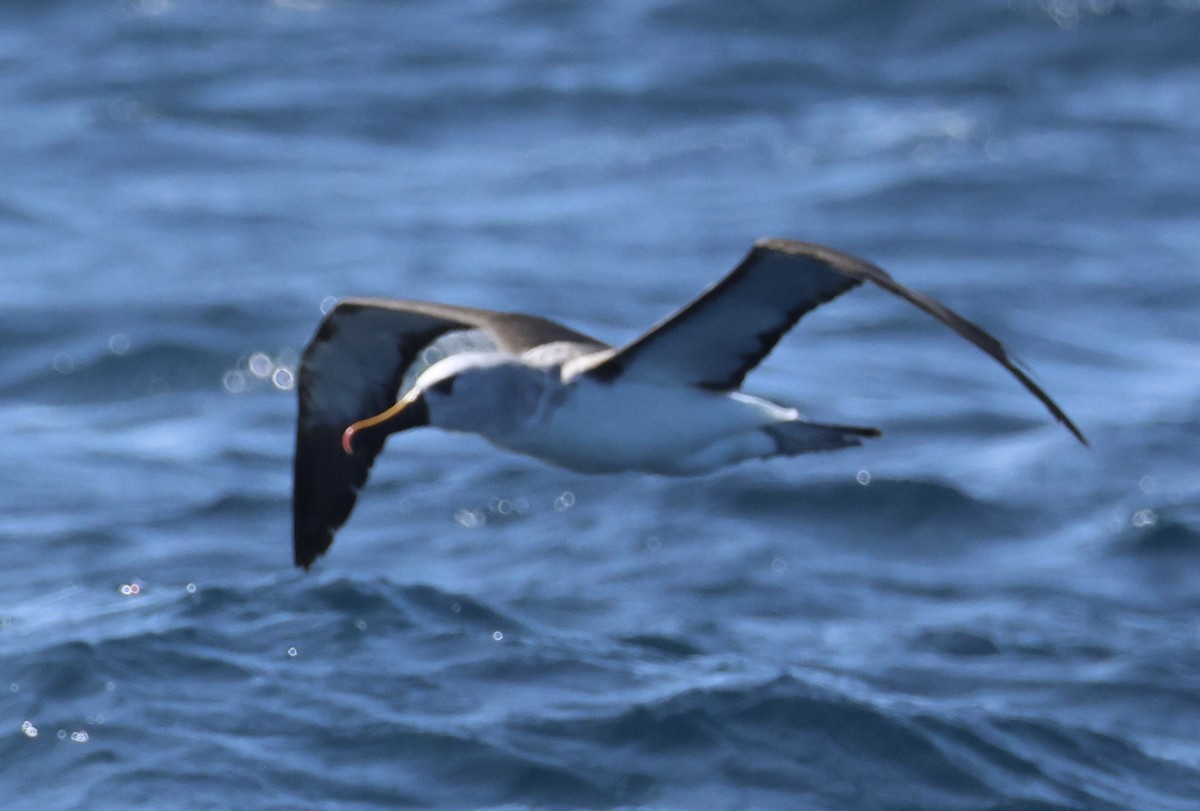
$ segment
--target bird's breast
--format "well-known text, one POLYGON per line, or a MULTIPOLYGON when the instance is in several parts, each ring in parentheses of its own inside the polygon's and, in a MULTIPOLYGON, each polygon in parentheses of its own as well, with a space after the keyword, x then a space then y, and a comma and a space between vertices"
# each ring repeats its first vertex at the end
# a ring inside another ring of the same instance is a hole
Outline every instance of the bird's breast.
POLYGON ((560 466, 586 472, 608 472, 630 470, 670 474, 698 472, 682 462, 715 443, 757 429, 779 419, 782 409, 758 399, 736 394, 714 393, 692 387, 647 385, 643 383, 604 383, 578 378, 556 391, 549 391, 536 418, 506 435, 486 437, 493 443, 507 449, 531 455, 560 466))

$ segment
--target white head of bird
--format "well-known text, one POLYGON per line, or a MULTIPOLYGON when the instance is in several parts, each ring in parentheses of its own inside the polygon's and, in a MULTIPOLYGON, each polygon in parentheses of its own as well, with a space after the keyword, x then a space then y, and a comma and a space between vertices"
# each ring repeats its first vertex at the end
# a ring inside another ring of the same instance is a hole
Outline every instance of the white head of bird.
POLYGON ((474 433, 496 440, 530 425, 542 413, 546 396, 553 386, 550 371, 530 366, 511 356, 498 353, 463 352, 436 362, 418 376, 411 389, 394 405, 380 414, 356 422, 345 430, 342 437, 342 448, 349 454, 368 437, 379 443, 388 435, 416 427, 432 426, 452 431, 474 433))
POLYGON ((433 364, 417 378, 413 389, 419 390, 429 412, 428 421, 430 425, 447 430, 476 433, 487 436, 506 433, 527 422, 538 413, 550 381, 547 371, 529 366, 510 356, 497 353, 468 353, 455 354, 433 364))

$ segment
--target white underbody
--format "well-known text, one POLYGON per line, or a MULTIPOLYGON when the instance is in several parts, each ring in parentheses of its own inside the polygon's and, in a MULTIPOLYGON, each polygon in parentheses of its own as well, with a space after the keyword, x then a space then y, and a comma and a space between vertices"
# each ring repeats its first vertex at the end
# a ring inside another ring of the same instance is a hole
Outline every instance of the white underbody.
POLYGON ((495 445, 546 460, 562 467, 586 472, 639 471, 672 475, 689 475, 707 472, 750 458, 763 458, 776 454, 776 442, 761 429, 771 424, 797 419, 797 412, 741 393, 715 393, 688 386, 660 386, 622 381, 610 384, 579 377, 548 396, 537 414, 532 414, 514 429, 483 436, 495 445))

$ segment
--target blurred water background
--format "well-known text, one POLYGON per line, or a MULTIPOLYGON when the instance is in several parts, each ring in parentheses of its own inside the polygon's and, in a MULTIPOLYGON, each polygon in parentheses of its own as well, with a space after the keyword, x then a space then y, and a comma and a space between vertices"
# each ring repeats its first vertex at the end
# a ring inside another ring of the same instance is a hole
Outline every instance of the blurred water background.
POLYGON ((463 2, 60 1, 0 6, 0 542, 0 804, 9 809, 637 808, 686 809, 1195 809, 1200 801, 1200 353, 1200 4, 1191 0, 808 2, 470 0, 463 2), (348 295, 391 295, 542 313, 614 343, 630 337, 719 277, 762 235, 818 240, 868 257, 995 331, 1079 423, 1094 447, 1080 448, 1000 369, 928 318, 878 291, 860 291, 809 316, 749 381, 748 390, 804 407, 814 418, 881 426, 884 438, 842 454, 751 464, 699 479, 572 475, 462 437, 418 432, 394 439, 332 553, 308 575, 291 569, 289 508, 296 357, 332 299, 348 295))

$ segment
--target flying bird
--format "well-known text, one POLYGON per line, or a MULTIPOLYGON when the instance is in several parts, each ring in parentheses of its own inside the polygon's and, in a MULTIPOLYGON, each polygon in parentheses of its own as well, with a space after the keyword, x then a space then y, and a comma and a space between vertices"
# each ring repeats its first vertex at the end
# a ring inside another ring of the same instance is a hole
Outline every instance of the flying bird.
POLYGON ((624 346, 614 348, 550 320, 529 315, 414 301, 360 298, 344 300, 328 312, 302 356, 298 382, 299 407, 294 468, 294 563, 307 569, 328 548, 349 514, 388 435, 422 426, 478 434, 496 446, 574 470, 599 473, 630 470, 669 475, 700 475, 744 460, 840 449, 879 435, 877 428, 813 422, 792 408, 739 391, 744 378, 804 314, 866 281, 885 289, 931 315, 1000 363, 1084 445, 1087 440, 1060 407, 1021 369, 997 339, 932 298, 904 286, 875 264, 821 245, 782 239, 759 240, 737 267, 687 305, 624 346))

